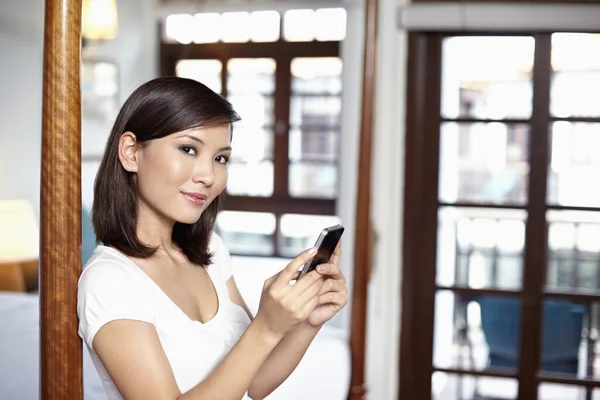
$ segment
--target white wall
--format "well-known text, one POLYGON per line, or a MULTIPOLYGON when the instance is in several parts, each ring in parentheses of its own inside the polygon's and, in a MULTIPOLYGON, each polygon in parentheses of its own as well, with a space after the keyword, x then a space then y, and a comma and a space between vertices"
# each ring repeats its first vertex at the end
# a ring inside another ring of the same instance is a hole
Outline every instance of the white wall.
MULTIPOLYGON (((339 194, 337 205, 337 212, 340 217, 345 228, 343 242, 343 252, 341 267, 346 277, 348 287, 351 291, 353 283, 355 223, 359 142, 360 128, 360 123, 364 29, 364 7, 361 1, 346 5, 347 15, 347 30, 346 37, 341 46, 341 54, 344 64, 342 80, 343 87, 342 102, 340 151, 339 194)), ((340 328, 349 329, 352 303, 351 298, 349 303, 331 323, 340 328)))
POLYGON ((374 255, 373 271, 369 281, 367 328, 366 361, 366 380, 368 387, 368 400, 389 400, 397 398, 400 327, 402 220, 404 176, 405 98, 406 77, 406 34, 396 28, 396 8, 406 0, 379 0, 378 59, 373 152, 372 187, 372 218, 377 239, 374 255))
POLYGON ((141 84, 158 76, 159 70, 158 55, 157 32, 154 15, 154 0, 117 0, 118 16, 119 20, 118 35, 117 39, 104 42, 90 42, 82 51, 83 57, 104 58, 114 61, 118 64, 120 76, 120 96, 121 104, 141 84))
POLYGON ((40 0, 0 0, 0 71, 2 78, 0 82, 0 200, 25 198, 31 201, 37 213, 39 207, 41 140, 42 73, 43 55, 43 32, 44 2, 40 0))
MULTIPOLYGON (((0 71, 2 75, 0 82, 0 200, 25 198, 32 203, 37 214, 39 210, 41 143, 41 117, 42 95, 44 0, 0 0, 0 71)), ((91 43, 84 51, 85 55, 107 57, 117 62, 120 68, 121 102, 140 84, 156 76, 157 65, 152 3, 142 0, 118 0, 117 4, 119 15, 119 36, 116 40, 104 43, 91 43)))

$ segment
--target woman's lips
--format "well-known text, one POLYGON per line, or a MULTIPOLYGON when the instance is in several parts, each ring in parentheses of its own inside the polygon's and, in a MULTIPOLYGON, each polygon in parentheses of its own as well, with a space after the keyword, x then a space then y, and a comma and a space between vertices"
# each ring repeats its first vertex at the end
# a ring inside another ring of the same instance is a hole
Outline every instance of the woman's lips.
POLYGON ((201 206, 205 204, 206 200, 208 197, 207 195, 199 193, 196 193, 182 192, 182 194, 186 200, 187 200, 192 203, 192 204, 201 206))

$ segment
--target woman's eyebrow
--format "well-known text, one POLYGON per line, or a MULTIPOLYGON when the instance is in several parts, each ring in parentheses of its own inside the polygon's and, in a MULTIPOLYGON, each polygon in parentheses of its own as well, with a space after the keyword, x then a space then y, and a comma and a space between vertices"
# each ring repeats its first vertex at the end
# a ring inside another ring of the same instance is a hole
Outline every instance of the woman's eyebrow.
MULTIPOLYGON (((205 145, 205 142, 201 139, 195 136, 187 134, 180 137, 183 138, 188 138, 197 142, 201 144, 201 145, 205 145)), ((233 147, 229 146, 225 146, 221 148, 220 147, 219 151, 231 151, 233 147)))
POLYGON ((192 135, 187 134, 179 137, 180 138, 188 138, 197 142, 198 142, 203 145, 205 144, 204 141, 197 137, 192 135))

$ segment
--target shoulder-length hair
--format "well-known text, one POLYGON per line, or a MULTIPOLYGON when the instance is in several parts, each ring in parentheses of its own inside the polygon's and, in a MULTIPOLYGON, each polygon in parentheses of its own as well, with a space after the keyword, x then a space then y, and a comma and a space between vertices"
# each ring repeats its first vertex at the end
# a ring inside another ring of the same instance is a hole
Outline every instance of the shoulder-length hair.
MULTIPOLYGON (((198 127, 213 127, 231 124, 241 119, 229 102, 206 86, 194 80, 176 77, 163 77, 149 81, 135 90, 125 102, 118 115, 107 142, 106 148, 94 184, 94 199, 92 213, 92 219, 97 241, 117 249, 129 256, 139 258, 149 258, 158 250, 141 242, 136 233, 138 214, 138 195, 135 174, 124 170, 118 156, 119 140, 123 133, 129 131, 135 134, 138 145, 143 146, 152 140, 164 137, 171 134, 198 127)), ((205 266, 211 264, 211 255, 208 249, 209 242, 221 201, 222 193, 206 208, 197 222, 193 224, 175 223, 172 236, 173 241, 183 252, 192 263, 205 266)))

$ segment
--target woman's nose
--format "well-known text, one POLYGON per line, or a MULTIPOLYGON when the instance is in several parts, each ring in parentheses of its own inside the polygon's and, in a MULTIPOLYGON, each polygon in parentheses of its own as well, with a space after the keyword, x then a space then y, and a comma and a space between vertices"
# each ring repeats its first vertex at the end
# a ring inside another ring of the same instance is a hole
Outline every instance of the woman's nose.
POLYGON ((214 172, 213 163, 211 159, 210 162, 202 161, 197 164, 196 170, 194 174, 193 181, 197 183, 202 183, 206 186, 212 186, 214 182, 214 172))

